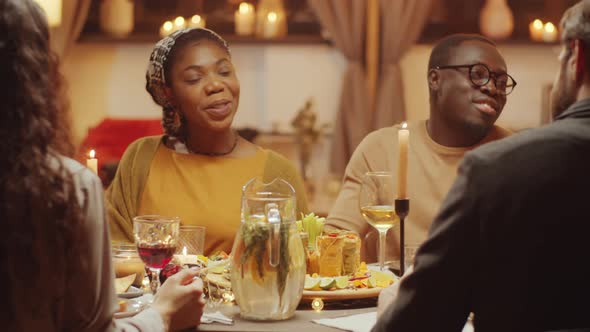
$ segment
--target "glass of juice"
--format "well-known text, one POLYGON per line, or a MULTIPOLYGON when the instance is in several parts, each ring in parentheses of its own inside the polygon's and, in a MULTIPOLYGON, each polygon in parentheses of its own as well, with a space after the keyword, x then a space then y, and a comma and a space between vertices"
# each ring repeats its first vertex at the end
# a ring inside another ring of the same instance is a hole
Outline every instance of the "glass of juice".
POLYGON ((394 182, 392 172, 367 172, 363 177, 361 183, 359 197, 359 204, 360 212, 367 222, 379 232, 379 264, 381 272, 385 270, 385 266, 384 262, 386 243, 386 235, 389 229, 390 229, 399 223, 399 218, 396 214, 394 208, 394 182))

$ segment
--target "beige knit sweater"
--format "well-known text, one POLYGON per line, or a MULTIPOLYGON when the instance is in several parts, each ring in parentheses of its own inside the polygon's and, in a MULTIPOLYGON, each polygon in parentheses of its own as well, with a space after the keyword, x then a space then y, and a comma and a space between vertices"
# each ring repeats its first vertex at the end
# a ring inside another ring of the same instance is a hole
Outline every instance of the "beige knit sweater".
MULTIPOLYGON (((458 166, 466 152, 488 142, 508 136, 510 132, 497 126, 477 145, 466 148, 454 148, 442 146, 431 139, 426 128, 426 120, 409 124, 410 136, 408 159, 408 193, 410 200, 410 212, 405 224, 405 244, 420 244, 425 240, 430 225, 455 178, 458 166)), ((363 259, 370 263, 377 260, 378 237, 360 214, 358 198, 362 176, 369 171, 390 171, 394 173, 397 161, 397 125, 375 131, 367 136, 359 145, 353 154, 346 170, 341 191, 328 217, 326 226, 357 231, 365 241, 363 245, 363 259)), ((399 259, 399 226, 388 231, 386 259, 399 259)))

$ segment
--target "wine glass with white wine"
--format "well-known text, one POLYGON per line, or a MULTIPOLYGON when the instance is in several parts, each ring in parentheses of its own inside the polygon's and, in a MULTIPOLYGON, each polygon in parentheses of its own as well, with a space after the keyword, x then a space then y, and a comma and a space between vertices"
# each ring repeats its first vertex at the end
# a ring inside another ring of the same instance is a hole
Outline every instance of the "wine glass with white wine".
POLYGON ((359 205, 361 213, 367 222, 379 232, 379 266, 381 271, 385 270, 384 262, 385 258, 386 238, 387 231, 400 221, 395 212, 394 205, 394 178, 392 172, 366 172, 362 179, 359 197, 359 205))

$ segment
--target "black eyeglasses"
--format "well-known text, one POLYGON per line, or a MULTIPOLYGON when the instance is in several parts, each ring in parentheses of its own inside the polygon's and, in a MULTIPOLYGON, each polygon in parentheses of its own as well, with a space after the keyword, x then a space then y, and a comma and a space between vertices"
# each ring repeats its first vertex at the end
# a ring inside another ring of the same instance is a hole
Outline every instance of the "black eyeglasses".
POLYGON ((493 77, 495 85, 498 92, 503 95, 507 95, 512 92, 517 83, 511 76, 506 73, 497 73, 493 72, 484 64, 476 63, 478 64, 464 65, 460 65, 438 66, 434 69, 450 69, 469 68, 469 78, 474 85, 478 87, 485 86, 493 77))

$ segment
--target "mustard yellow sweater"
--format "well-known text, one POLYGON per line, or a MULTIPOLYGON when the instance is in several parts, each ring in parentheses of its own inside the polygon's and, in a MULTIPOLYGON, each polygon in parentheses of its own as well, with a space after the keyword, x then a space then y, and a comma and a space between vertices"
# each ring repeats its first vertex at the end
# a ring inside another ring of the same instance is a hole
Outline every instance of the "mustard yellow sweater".
POLYGON ((179 216, 183 225, 198 225, 206 227, 205 255, 221 249, 230 253, 235 234, 240 224, 240 208, 241 188, 251 178, 261 175, 265 183, 279 177, 291 183, 296 191, 298 212, 308 213, 307 202, 302 179, 293 166, 287 159, 272 151, 261 149, 253 156, 244 158, 216 157, 178 153, 166 147, 162 142, 162 135, 140 139, 129 146, 122 158, 114 179, 106 193, 107 210, 109 218, 111 236, 114 241, 133 242, 133 216, 145 214, 155 214, 179 216))

